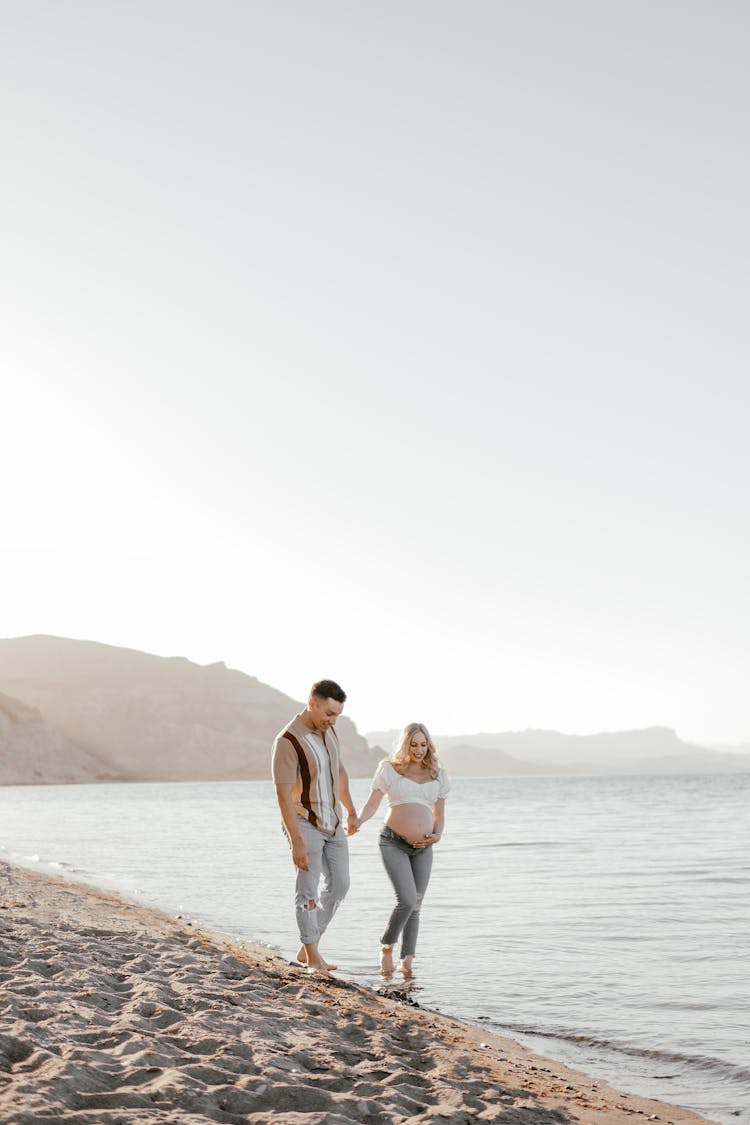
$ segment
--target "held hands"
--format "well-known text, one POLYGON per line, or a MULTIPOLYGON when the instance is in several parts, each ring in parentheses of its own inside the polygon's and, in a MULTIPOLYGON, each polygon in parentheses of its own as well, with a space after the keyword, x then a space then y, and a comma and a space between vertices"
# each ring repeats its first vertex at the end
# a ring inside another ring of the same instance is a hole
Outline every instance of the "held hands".
POLYGON ((358 830, 360 826, 360 820, 355 810, 347 813, 346 834, 348 836, 355 834, 358 830))

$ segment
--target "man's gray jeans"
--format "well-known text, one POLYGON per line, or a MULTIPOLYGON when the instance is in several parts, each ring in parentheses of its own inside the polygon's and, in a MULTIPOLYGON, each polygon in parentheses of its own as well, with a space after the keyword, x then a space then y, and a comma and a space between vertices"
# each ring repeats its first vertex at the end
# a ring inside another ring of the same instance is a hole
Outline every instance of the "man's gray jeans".
POLYGON ((321 832, 302 817, 298 817, 298 827, 310 855, 310 871, 297 869, 295 903, 300 939, 303 944, 313 944, 319 941, 349 889, 349 857, 348 840, 344 830, 340 824, 333 837, 321 832), (319 894, 321 875, 324 880, 319 894))

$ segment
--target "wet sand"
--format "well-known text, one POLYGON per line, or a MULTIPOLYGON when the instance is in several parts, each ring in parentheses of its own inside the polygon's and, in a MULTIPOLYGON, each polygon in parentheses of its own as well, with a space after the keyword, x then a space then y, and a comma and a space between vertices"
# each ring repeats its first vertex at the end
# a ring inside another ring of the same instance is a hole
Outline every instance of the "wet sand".
POLYGON ((478 1028, 346 982, 313 976, 262 948, 241 944, 106 892, 0 863, 0 1121, 5 1125, 96 1123, 103 1125, 203 1125, 208 1122, 250 1125, 343 1125, 350 1122, 461 1125, 501 1121, 508 1125, 564 1125, 569 1122, 615 1125, 644 1119, 670 1125, 693 1125, 706 1120, 686 1110, 623 1093, 478 1028))

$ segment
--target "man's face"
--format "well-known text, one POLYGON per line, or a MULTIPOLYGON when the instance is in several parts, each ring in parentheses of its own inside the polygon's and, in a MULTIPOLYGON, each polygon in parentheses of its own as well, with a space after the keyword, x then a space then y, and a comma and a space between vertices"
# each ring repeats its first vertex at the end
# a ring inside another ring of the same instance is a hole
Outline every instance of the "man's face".
POLYGON ((322 700, 315 696, 311 696, 308 702, 308 709, 314 728, 320 733, 324 733, 335 724, 336 720, 343 710, 343 704, 331 698, 322 700))

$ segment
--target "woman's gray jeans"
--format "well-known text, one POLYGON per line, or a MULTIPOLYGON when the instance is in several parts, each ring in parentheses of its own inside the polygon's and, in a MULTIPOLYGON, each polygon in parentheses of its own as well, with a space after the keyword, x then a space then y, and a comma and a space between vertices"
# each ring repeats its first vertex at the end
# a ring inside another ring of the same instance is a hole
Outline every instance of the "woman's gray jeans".
POLYGON ((381 945, 392 946, 401 934, 401 958, 413 956, 415 952, 420 920, 420 908, 431 874, 433 859, 433 847, 415 848, 385 825, 380 834, 379 845, 384 866, 396 896, 396 903, 381 941, 381 945))

